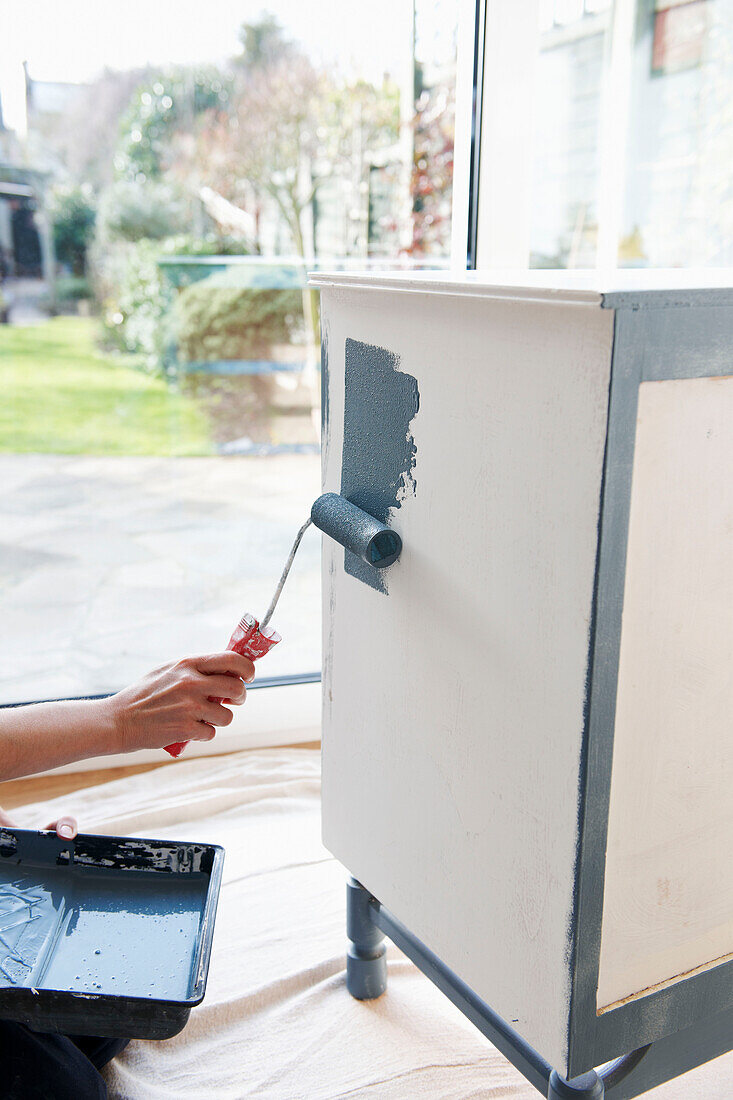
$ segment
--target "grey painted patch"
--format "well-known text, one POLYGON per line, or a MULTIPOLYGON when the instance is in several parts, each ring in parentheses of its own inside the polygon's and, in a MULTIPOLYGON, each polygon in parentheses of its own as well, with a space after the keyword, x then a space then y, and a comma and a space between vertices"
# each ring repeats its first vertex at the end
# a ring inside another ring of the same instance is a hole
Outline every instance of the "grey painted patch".
MULTIPOLYGON (((406 496, 416 494, 416 481, 414 476, 417 448, 409 426, 419 410, 419 393, 416 378, 399 370, 400 356, 382 348, 347 338, 345 354, 345 403, 341 495, 383 523, 388 523, 390 511, 398 509, 406 496)), ((347 549, 343 557, 346 572, 380 592, 387 593, 387 573, 375 570, 347 549)))

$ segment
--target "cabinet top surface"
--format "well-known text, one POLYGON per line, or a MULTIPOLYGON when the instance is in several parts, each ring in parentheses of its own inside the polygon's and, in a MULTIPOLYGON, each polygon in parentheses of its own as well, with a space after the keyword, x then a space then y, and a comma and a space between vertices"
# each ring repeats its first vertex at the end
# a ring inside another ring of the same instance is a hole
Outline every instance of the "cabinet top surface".
POLYGON ((318 288, 359 288, 451 296, 545 301, 619 309, 659 308, 696 305, 733 305, 733 269, 663 270, 570 271, 562 270, 495 271, 491 270, 469 271, 434 270, 430 271, 401 271, 397 268, 390 272, 326 272, 310 273, 309 284, 318 288))

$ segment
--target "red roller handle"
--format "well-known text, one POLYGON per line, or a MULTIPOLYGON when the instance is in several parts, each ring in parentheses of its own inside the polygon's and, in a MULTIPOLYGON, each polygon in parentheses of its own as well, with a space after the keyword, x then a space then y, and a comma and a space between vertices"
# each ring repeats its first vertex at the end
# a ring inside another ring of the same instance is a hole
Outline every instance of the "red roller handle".
MULTIPOLYGON (((272 647, 281 641, 281 636, 275 631, 268 629, 261 631, 257 620, 249 614, 244 614, 228 642, 227 649, 255 661, 269 652, 272 647)), ((164 748, 172 757, 177 758, 183 751, 189 742, 183 741, 169 744, 164 748)), ((211 701, 220 702, 223 700, 210 697, 211 701)))

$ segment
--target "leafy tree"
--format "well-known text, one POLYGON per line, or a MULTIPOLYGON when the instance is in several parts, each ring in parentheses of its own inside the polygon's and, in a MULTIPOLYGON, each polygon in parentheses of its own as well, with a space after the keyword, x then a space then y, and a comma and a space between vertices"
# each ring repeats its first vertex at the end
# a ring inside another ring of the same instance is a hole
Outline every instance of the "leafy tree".
POLYGON ((114 179, 114 158, 119 142, 120 121, 128 109, 136 88, 152 77, 149 70, 139 68, 122 72, 107 69, 87 86, 81 86, 67 110, 57 116, 49 116, 43 140, 64 166, 70 178, 80 184, 89 184, 96 193, 114 179))
MULTIPOLYGON (((364 82, 337 85, 328 74, 318 71, 301 51, 283 38, 279 25, 270 19, 242 27, 244 51, 232 83, 229 101, 222 109, 212 110, 198 133, 193 161, 206 166, 211 186, 233 203, 245 207, 254 200, 256 211, 268 205, 277 211, 286 228, 296 254, 304 258, 316 247, 312 235, 315 202, 319 187, 332 175, 351 180, 357 189, 366 175, 368 150, 396 142, 399 132, 399 95, 396 87, 387 83, 380 89, 364 82)), ((303 296, 307 330, 317 343, 317 319, 315 297, 306 290, 303 296)))
MULTIPOLYGON (((119 135, 114 161, 118 182, 102 196, 98 231, 99 241, 131 242, 165 238, 189 228, 201 238, 212 225, 200 202, 208 189, 251 218, 251 228, 233 218, 227 224, 259 252, 260 226, 267 217, 279 236, 276 247, 307 258, 317 247, 318 191, 334 178, 353 208, 362 209, 373 152, 396 145, 400 134, 400 98, 398 86, 386 79, 379 88, 368 83, 339 81, 332 73, 317 69, 271 15, 243 25, 240 34, 242 50, 225 71, 209 68, 181 68, 165 73, 147 70, 134 89, 116 129, 119 135)), ((318 343, 316 295, 303 290, 303 312, 310 341, 318 343)), ((354 219, 353 239, 346 247, 362 253, 366 250, 366 225, 354 219)), ((209 202, 214 219, 223 205, 209 202)))
POLYGON ((115 169, 119 178, 141 182, 160 179, 171 161, 170 148, 172 138, 176 131, 193 129, 197 118, 204 112, 220 107, 227 102, 229 94, 229 78, 216 68, 196 69, 180 68, 166 73, 159 73, 148 79, 136 89, 120 122, 119 132, 120 136, 114 159, 115 169))
POLYGON ((112 185, 105 190, 100 201, 98 235, 102 242, 123 241, 133 242, 145 239, 159 240, 185 231, 188 224, 185 207, 180 195, 169 184, 157 182, 141 183, 123 180, 112 185))
POLYGON ((288 56, 294 51, 293 43, 285 37, 283 27, 271 13, 264 13, 257 21, 243 24, 240 30, 239 37, 243 53, 235 60, 238 65, 250 71, 267 66, 288 56))
POLYGON ((142 365, 151 372, 157 372, 163 362, 167 336, 166 315, 170 303, 163 284, 159 267, 160 242, 143 239, 133 242, 118 242, 114 248, 102 250, 95 266, 95 290, 101 306, 106 345, 142 356, 142 365))
POLYGON ((70 268, 73 275, 82 277, 85 273, 87 249, 93 234, 96 215, 90 189, 77 186, 56 187, 50 197, 50 215, 53 227, 54 246, 57 259, 70 268))
POLYGON ((418 256, 444 253, 449 249, 453 176, 455 101, 453 84, 426 86, 422 83, 422 70, 416 66, 416 100, 415 105, 413 159, 410 185, 413 203, 413 235, 409 253, 418 256))

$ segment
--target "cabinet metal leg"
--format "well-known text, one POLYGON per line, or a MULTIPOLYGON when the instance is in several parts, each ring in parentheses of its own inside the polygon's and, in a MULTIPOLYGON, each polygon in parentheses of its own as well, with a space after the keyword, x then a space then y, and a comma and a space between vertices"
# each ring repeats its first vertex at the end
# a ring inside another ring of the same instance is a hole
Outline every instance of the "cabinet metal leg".
POLYGON ((484 1002, 451 970, 356 880, 351 878, 347 887, 347 928, 350 942, 347 959, 347 987, 352 996, 361 1000, 376 998, 384 992, 387 984, 385 935, 389 937, 495 1046, 547 1100, 608 1100, 637 1096, 649 1086, 646 1079, 637 1075, 637 1084, 631 1087, 631 1079, 652 1048, 648 1045, 628 1053, 597 1071, 593 1070, 570 1080, 563 1078, 504 1020, 484 1002))
POLYGON ((371 894, 352 877, 347 884, 347 935, 349 941, 346 972, 348 992, 356 999, 365 1000, 377 998, 385 992, 387 984, 385 933, 373 922, 370 908, 371 894))
POLYGON ((560 1076, 554 1069, 550 1076, 547 1095, 548 1100, 603 1100, 605 1093, 604 1082, 594 1070, 568 1081, 560 1076))

